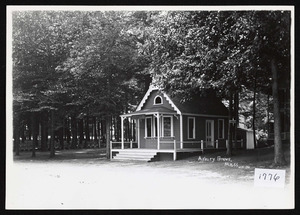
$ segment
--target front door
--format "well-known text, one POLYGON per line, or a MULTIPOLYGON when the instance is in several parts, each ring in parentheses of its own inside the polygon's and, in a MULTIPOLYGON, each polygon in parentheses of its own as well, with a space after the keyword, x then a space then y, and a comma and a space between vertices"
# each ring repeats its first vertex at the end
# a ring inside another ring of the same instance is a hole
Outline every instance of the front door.
POLYGON ((214 147, 214 121, 212 120, 206 120, 206 146, 209 147, 214 147))

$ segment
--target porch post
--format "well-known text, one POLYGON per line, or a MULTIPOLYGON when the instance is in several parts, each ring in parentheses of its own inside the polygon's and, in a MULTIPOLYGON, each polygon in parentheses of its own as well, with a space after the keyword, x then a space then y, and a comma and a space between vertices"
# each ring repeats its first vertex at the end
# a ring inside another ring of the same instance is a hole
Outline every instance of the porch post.
POLYGON ((175 153, 177 153, 176 146, 176 141, 175 138, 173 142, 174 146, 173 158, 174 162, 177 158, 177 154, 175 153))
POLYGON ((131 140, 133 140, 133 136, 134 132, 133 129, 134 131, 134 121, 131 117, 130 122, 131 120, 131 140))
POLYGON ((137 140, 138 148, 140 148, 140 121, 141 120, 137 119, 136 129, 137 133, 137 140))
POLYGON ((183 149, 183 118, 181 113, 180 116, 180 148, 183 149))
POLYGON ((160 117, 158 112, 157 115, 157 149, 160 150, 160 128, 159 126, 160 122, 159 124, 160 117))
POLYGON ((124 118, 125 117, 121 116, 121 149, 124 149, 124 125, 123 124, 124 118))

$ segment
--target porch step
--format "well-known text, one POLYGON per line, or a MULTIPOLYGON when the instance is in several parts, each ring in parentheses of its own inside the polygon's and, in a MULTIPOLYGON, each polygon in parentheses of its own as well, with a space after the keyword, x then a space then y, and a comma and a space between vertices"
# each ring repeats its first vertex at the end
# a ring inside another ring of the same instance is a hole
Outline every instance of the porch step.
POLYGON ((117 156, 112 159, 114 160, 120 160, 125 161, 123 160, 138 161, 143 161, 148 162, 152 160, 148 158, 139 158, 125 157, 117 157, 117 156))
POLYGON ((132 151, 121 151, 112 158, 115 160, 128 160, 145 161, 151 161, 157 154, 157 152, 145 151, 138 150, 134 150, 132 151))

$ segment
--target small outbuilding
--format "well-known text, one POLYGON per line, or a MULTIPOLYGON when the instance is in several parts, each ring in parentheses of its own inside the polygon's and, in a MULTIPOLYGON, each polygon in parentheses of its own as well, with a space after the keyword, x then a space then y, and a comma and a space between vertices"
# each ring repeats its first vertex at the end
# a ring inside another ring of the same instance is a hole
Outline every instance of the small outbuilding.
POLYGON ((238 141, 238 148, 247 149, 254 149, 254 141, 253 130, 245 128, 241 128, 241 127, 237 129, 237 139, 241 141, 238 141))

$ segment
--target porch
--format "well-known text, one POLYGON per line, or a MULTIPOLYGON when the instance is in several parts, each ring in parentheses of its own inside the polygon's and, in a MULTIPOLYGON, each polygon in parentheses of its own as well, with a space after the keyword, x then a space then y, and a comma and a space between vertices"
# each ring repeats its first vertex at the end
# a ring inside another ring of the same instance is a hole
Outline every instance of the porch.
MULTIPOLYGON (((140 160, 151 161, 163 154, 171 154, 173 160, 177 160, 179 153, 186 153, 199 152, 204 153, 205 150, 211 150, 226 149, 227 141, 224 132, 224 119, 221 120, 223 123, 221 128, 223 128, 221 136, 214 135, 215 131, 214 124, 215 119, 204 116, 196 124, 196 117, 193 115, 182 115, 179 111, 160 106, 154 106, 149 109, 147 108, 131 113, 121 115, 121 137, 119 142, 110 142, 110 147, 111 151, 110 158, 113 160, 121 159, 126 160, 140 160), (132 130, 134 130, 131 141, 125 140, 124 136, 125 136, 124 124, 125 120, 133 122, 132 130)), ((243 148, 243 140, 237 142, 237 144, 243 148)))
MULTIPOLYGON (((128 147, 128 148, 121 149, 121 147, 115 147, 112 145, 120 145, 120 142, 111 142, 111 152, 110 156, 111 160, 133 160, 148 161, 152 161, 160 154, 172 154, 174 160, 178 159, 177 158, 178 153, 193 152, 203 152, 203 149, 199 148, 186 148, 182 149, 174 147, 173 148, 165 149, 159 149, 139 148, 132 148, 128 147)), ((134 143, 128 143, 124 145, 134 145, 134 143)), ((176 144, 176 141, 174 141, 174 144, 176 144)))
MULTIPOLYGON (((162 139, 159 142, 161 145, 160 149, 154 148, 140 148, 137 142, 132 141, 122 142, 116 142, 110 141, 110 160, 132 160, 149 161, 153 161, 158 154, 172 154, 174 162, 176 160, 179 153, 186 153, 199 152, 203 153, 207 150, 212 151, 210 150, 227 149, 223 146, 219 147, 218 141, 215 142, 214 147, 212 147, 206 143, 207 142, 202 140, 200 141, 193 141, 194 145, 199 147, 185 147, 181 148, 177 146, 183 146, 188 145, 190 146, 192 141, 186 141, 181 144, 177 144, 176 140, 171 140, 167 141, 162 139)), ((237 142, 243 147, 243 139, 237 142)), ((156 142, 158 141, 153 141, 156 142)))

